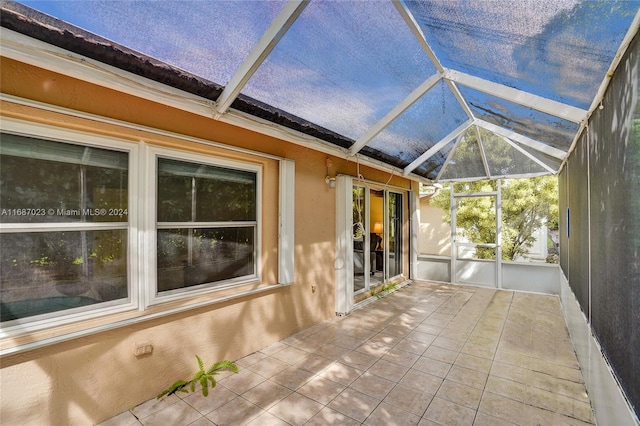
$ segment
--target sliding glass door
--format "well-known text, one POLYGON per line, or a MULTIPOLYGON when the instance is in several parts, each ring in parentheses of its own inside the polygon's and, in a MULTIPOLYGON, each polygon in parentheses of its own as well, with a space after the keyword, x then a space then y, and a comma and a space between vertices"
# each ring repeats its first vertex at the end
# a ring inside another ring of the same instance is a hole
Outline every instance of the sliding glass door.
POLYGON ((352 189, 353 271, 353 290, 355 295, 369 291, 394 277, 403 273, 403 232, 404 198, 402 194, 394 192, 372 188, 355 184, 352 189))

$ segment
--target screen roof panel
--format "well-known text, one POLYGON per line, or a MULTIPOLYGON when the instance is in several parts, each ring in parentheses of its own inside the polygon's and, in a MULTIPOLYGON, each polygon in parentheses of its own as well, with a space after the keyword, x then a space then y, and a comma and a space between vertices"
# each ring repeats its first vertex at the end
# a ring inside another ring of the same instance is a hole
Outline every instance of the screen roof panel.
POLYGON ((246 85, 242 93, 355 140, 436 71, 427 57, 391 2, 340 2, 319 0, 310 3, 246 85))
POLYGON ((386 153, 401 160, 402 167, 406 166, 446 136, 450 131, 463 123, 467 120, 467 116, 457 100, 451 92, 444 81, 440 81, 431 89, 371 141, 368 146, 386 153))
POLYGON ((633 1, 593 1, 559 0, 555 1, 521 0, 466 1, 462 0, 441 0, 437 1, 408 1, 407 5, 421 28, 432 49, 444 67, 460 71, 560 102, 587 109, 638 9, 638 3, 633 1))
POLYGON ((149 0, 127 1, 94 0, 88 1, 37 1, 29 0, 20 2, 31 7, 149 56, 222 85, 227 83, 284 5, 287 0, 199 1, 149 0))
POLYGON ((502 138, 491 132, 481 129, 481 136, 482 145, 486 156, 487 162, 491 176, 510 176, 549 173, 546 169, 523 153, 519 151, 508 143, 502 138))
POLYGON ((475 116, 484 120, 546 144, 566 152, 570 147, 574 137, 580 125, 557 117, 475 90, 462 86, 459 89, 475 116))
MULTIPOLYGON (((607 84, 606 69, 616 70, 615 54, 624 52, 640 26, 640 1, 633 0, 513 0, 351 1, 312 0, 308 3, 282 0, 246 1, 207 0, 191 1, 142 0, 96 1, 21 1, 37 11, 7 0, 0 2, 4 41, 5 28, 88 58, 197 96, 183 109, 259 131, 262 125, 268 135, 276 125, 304 145, 317 143, 320 150, 330 147, 332 154, 353 160, 354 156, 374 167, 404 169, 404 174, 434 179, 441 173, 447 180, 484 177, 495 152, 518 158, 524 167, 509 170, 534 173, 537 167, 557 171, 581 128, 581 122, 597 104, 607 84), (511 140, 498 148, 470 143, 476 130, 465 133, 465 141, 452 150, 462 131, 474 123, 511 140), (294 7, 297 12, 282 20, 294 7), (59 19, 45 17, 38 10, 59 19)), ((28 52, 29 61, 39 53, 28 52)))

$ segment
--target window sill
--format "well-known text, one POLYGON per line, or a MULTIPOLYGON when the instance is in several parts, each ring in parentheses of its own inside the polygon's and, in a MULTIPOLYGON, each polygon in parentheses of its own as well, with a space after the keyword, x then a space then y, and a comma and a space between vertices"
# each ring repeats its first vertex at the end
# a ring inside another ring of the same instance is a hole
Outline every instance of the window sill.
POLYGON ((179 304, 165 304, 161 306, 155 306, 145 311, 130 309, 128 311, 110 315, 106 317, 97 318, 37 331, 27 331, 19 335, 5 338, 0 341, 0 357, 4 357, 18 354, 59 343, 152 320, 175 314, 197 309, 276 290, 283 287, 287 287, 292 284, 266 284, 261 285, 254 285, 253 288, 228 294, 220 295, 214 298, 205 298, 201 296, 179 304))

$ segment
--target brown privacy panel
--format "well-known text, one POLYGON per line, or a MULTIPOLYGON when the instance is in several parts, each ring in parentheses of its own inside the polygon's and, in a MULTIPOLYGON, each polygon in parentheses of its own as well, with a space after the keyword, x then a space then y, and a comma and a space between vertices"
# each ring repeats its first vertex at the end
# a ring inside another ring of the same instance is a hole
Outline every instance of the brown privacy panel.
POLYGON ((589 318, 589 253, 588 240, 589 236, 588 219, 588 190, 586 137, 584 133, 576 146, 567 164, 568 173, 567 182, 567 205, 564 209, 565 219, 568 223, 564 236, 567 240, 568 252, 568 273, 567 277, 570 285, 586 317, 589 318))
MULTIPOLYGON (((603 100, 603 109, 596 111, 589 123, 590 140, 589 149, 591 184, 591 243, 592 249, 591 266, 592 322, 593 330, 634 408, 636 413, 640 413, 640 206, 640 105, 638 97, 640 73, 640 40, 636 36, 614 76, 603 100)), ((570 252, 570 262, 577 260, 570 252)))

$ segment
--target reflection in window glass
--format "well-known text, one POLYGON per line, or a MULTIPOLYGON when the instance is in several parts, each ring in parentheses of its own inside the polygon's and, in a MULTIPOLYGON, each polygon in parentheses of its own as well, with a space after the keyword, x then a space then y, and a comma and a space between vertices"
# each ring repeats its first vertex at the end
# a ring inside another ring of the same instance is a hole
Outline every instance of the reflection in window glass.
POLYGON ((3 134, 0 146, 0 208, 2 212, 0 222, 7 223, 76 222, 127 222, 128 218, 127 198, 128 178, 128 153, 11 135, 3 134))
POLYGON ((220 282, 256 275, 255 245, 257 224, 256 220, 257 174, 254 172, 158 158, 158 186, 157 209, 158 226, 157 237, 157 292, 162 292, 220 282))
POLYGON ((127 298, 127 264, 126 260, 127 230, 117 230, 23 233, 11 233, 3 234, 0 243, 1 268, 0 273, 0 291, 2 303, 1 313, 3 322, 48 313, 127 298))
POLYGON ((0 229, 0 288, 2 322, 27 318, 34 321, 38 316, 101 303, 128 300, 127 259, 128 227, 128 153, 7 134, 2 134, 0 148, 0 222, 13 226, 0 229), (72 231, 61 227, 70 222, 82 226, 72 231), (38 232, 33 232, 33 225, 38 225, 38 232))

